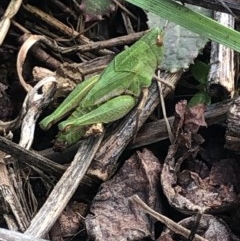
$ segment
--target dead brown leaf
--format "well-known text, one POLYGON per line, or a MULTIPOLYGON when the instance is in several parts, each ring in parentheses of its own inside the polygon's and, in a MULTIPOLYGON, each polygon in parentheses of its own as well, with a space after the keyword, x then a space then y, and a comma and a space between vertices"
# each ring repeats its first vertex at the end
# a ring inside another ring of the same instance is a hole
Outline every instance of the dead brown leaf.
POLYGON ((130 197, 135 194, 139 195, 152 209, 160 211, 159 186, 159 181, 161 166, 156 157, 148 150, 144 148, 143 152, 138 152, 125 162, 123 166, 113 178, 102 185, 100 190, 94 199, 91 209, 92 214, 88 214, 86 218, 86 227, 89 234, 93 239, 113 241, 118 240, 140 240, 147 237, 154 238, 154 220, 133 205, 128 199, 130 197))

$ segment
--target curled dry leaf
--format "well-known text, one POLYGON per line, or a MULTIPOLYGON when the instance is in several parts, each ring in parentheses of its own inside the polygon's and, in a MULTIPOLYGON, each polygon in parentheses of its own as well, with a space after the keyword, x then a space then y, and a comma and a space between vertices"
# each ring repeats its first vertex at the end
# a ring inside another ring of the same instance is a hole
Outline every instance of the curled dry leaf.
MULTIPOLYGON (((237 187, 239 183, 238 178, 237 170, 240 171, 239 166, 237 169, 237 163, 233 160, 221 160, 221 161, 214 163, 210 170, 205 165, 206 174, 209 172, 206 177, 202 176, 195 168, 189 169, 188 162, 189 161, 185 161, 184 165, 188 168, 179 173, 178 178, 178 192, 190 201, 208 210, 215 211, 220 211, 225 209, 230 206, 232 206, 238 202, 238 195, 237 187)), ((200 165, 204 166, 204 162, 198 161, 200 165)))
POLYGON ((200 129, 198 128, 202 126, 206 127, 207 125, 205 121, 204 115, 205 107, 203 104, 199 104, 187 109, 187 110, 185 114, 184 129, 186 132, 190 132, 195 134, 200 129))
POLYGON ((88 214, 86 218, 86 227, 89 235, 95 240, 141 240, 147 237, 154 239, 154 220, 152 219, 146 214, 133 205, 129 199, 132 195, 137 194, 152 208, 161 212, 159 196, 159 179, 161 168, 157 158, 148 150, 144 148, 143 152, 138 152, 125 162, 125 163, 115 176, 110 180, 103 184, 99 192, 94 199, 91 209, 92 214, 88 214))
POLYGON ((170 146, 163 168, 161 176, 161 181, 164 192, 170 204, 179 210, 185 213, 189 213, 201 211, 213 211, 217 212, 227 208, 237 203, 238 201, 238 193, 240 166, 235 161, 230 161, 218 160, 218 162, 210 163, 201 156, 199 151, 203 149, 199 146, 202 142, 202 137, 198 134, 196 132, 200 125, 204 125, 205 121, 203 115, 203 109, 200 105, 193 109, 189 110, 184 107, 186 103, 181 103, 176 107, 176 111, 180 117, 175 122, 178 133, 174 144, 170 146))
POLYGON ((176 104, 175 110, 181 120, 180 124, 179 122, 180 127, 183 127, 185 132, 191 132, 192 134, 196 134, 200 127, 203 126, 207 127, 207 123, 205 121, 204 115, 205 107, 203 104, 199 104, 194 106, 190 108, 187 107, 187 102, 188 101, 184 100, 176 104))
POLYGON ((17 60, 17 71, 20 83, 24 89, 28 92, 29 91, 33 88, 31 85, 26 82, 22 75, 23 70, 23 66, 28 52, 31 47, 37 42, 45 38, 44 36, 38 35, 30 35, 28 39, 24 42, 20 49, 18 53, 17 60))
MULTIPOLYGON (((206 214, 201 217, 199 225, 196 233, 208 240, 211 241, 231 241, 233 240, 238 241, 239 239, 234 236, 227 225, 224 221, 215 217, 211 215, 206 215, 206 214)), ((182 241, 187 240, 177 235, 176 235, 171 231, 169 229, 165 229, 157 240, 158 241, 182 241)), ((195 215, 191 217, 187 218, 179 222, 179 224, 191 230, 194 225, 196 219, 195 215)))

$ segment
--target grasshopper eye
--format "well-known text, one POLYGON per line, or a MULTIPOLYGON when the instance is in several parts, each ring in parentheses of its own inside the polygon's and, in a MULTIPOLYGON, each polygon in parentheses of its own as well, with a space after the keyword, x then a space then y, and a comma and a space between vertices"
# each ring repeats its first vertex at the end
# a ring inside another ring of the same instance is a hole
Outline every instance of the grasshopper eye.
POLYGON ((157 46, 163 46, 163 36, 162 35, 158 35, 156 41, 157 46))

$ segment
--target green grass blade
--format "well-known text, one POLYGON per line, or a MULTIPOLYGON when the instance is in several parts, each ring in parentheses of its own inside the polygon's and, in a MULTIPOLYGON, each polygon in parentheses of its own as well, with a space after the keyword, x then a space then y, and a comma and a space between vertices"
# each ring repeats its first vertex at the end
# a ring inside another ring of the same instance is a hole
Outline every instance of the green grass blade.
POLYGON ((224 26, 220 24, 214 20, 192 10, 171 0, 124 0, 137 6, 154 13, 162 17, 163 18, 173 22, 194 32, 207 37, 209 39, 224 45, 236 51, 240 52, 240 33, 234 30, 224 26))

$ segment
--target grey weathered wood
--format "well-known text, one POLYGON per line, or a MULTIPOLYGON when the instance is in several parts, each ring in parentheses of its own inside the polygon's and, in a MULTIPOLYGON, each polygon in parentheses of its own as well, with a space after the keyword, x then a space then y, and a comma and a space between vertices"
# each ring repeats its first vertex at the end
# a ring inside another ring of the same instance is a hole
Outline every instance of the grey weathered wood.
POLYGON ((25 202, 21 202, 21 197, 18 195, 21 190, 19 187, 19 182, 16 181, 17 174, 13 175, 13 168, 9 167, 5 158, 6 154, 0 150, 0 204, 1 202, 0 209, 0 213, 4 218, 7 225, 10 230, 17 230, 24 231, 30 223, 30 218, 28 214, 25 202))
POLYGON ((25 148, 21 147, 17 144, 5 138, 0 136, 0 150, 7 153, 22 162, 28 165, 31 165, 36 167, 48 174, 52 174, 56 176, 60 176, 66 169, 65 167, 46 158, 33 151, 27 150, 25 148))
POLYGON ((51 228, 56 221, 59 216, 64 209, 79 185, 87 170, 90 165, 95 154, 102 140, 102 136, 88 138, 80 147, 71 164, 62 176, 61 178, 55 186, 51 193, 42 207, 35 216, 32 220, 30 225, 24 233, 31 235, 35 237, 43 237, 51 228))
POLYGON ((24 234, 17 232, 11 231, 6 229, 0 228, 0 241, 48 241, 45 239, 35 238, 32 236, 24 234))
POLYGON ((228 8, 235 14, 239 16, 240 16, 240 4, 239 0, 201 0, 181 0, 182 3, 188 3, 194 5, 200 6, 211 9, 217 11, 226 12, 224 13, 229 13, 229 10, 227 9, 228 8), (227 6, 227 8, 225 7, 227 6))
MULTIPOLYGON (((146 123, 144 125, 139 131, 135 142, 130 144, 128 148, 135 148, 151 144, 163 140, 168 139, 168 135, 166 127, 165 120, 161 119, 162 120, 158 120, 146 123)), ((230 99, 223 102, 220 102, 216 104, 209 105, 207 108, 204 116, 208 126, 220 123, 226 120, 228 111, 231 105, 234 100, 230 99)), ((168 118, 170 125, 173 123, 174 117, 172 116, 168 118)))
POLYGON ((229 109, 227 123, 227 130, 225 136, 226 143, 225 144, 225 148, 235 151, 238 153, 240 153, 240 127, 239 123, 240 109, 240 97, 238 97, 232 104, 229 109))
MULTIPOLYGON (((210 94, 214 95, 214 93, 218 95, 218 89, 220 88, 222 89, 221 93, 226 93, 226 96, 229 95, 233 96, 235 85, 234 74, 235 76, 234 65, 234 52, 232 49, 212 41, 211 46, 211 58, 210 60, 211 66, 208 78, 208 87, 210 94)), ((223 25, 232 28, 234 28, 235 21, 233 16, 229 14, 218 12, 214 12, 214 19, 223 25)))

